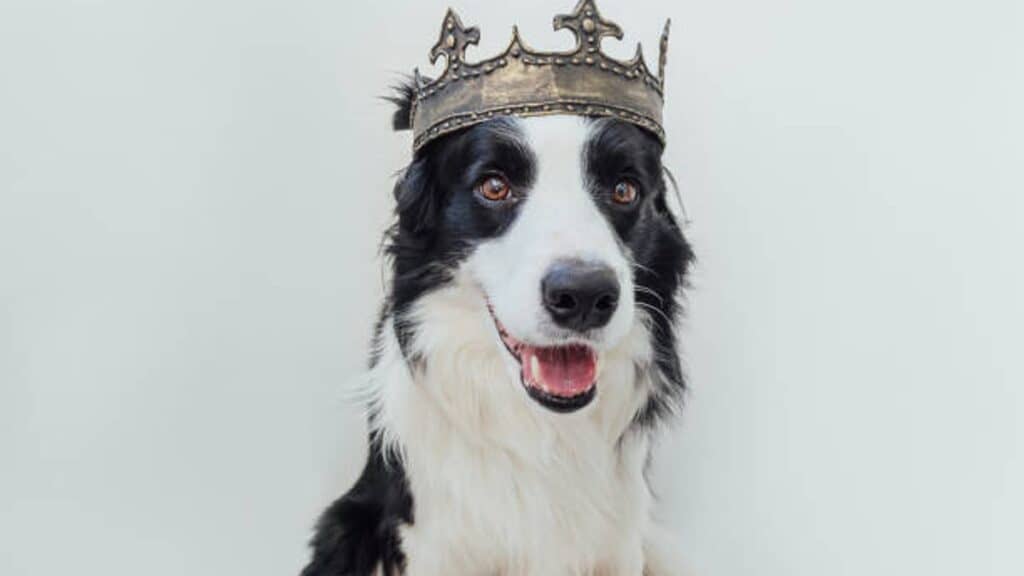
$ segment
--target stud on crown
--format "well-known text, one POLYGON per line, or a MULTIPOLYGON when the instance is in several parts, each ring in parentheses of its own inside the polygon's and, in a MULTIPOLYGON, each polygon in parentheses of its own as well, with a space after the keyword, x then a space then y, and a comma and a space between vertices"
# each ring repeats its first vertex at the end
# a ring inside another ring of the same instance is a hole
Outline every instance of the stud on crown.
POLYGON ((445 57, 445 70, 436 80, 428 81, 415 70, 413 103, 409 114, 416 151, 437 137, 500 115, 533 116, 556 114, 613 117, 638 125, 652 132, 664 143, 665 135, 662 126, 664 75, 670 21, 666 23, 661 39, 657 77, 648 70, 639 44, 633 59, 621 62, 602 53, 601 42, 606 37, 623 38, 620 26, 601 17, 593 0, 580 0, 572 13, 554 17, 554 30, 569 29, 576 37, 576 48, 567 52, 540 52, 527 47, 514 26, 512 40, 502 54, 472 64, 465 59, 467 46, 479 44, 480 34, 476 27, 466 28, 453 10, 448 10, 437 42, 430 52, 431 64, 445 57))

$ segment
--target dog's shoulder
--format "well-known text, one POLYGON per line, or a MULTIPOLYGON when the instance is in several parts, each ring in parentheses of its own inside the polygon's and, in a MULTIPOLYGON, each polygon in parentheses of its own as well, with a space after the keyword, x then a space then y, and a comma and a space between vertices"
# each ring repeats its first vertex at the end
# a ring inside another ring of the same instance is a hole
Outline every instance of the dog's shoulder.
POLYGON ((312 541, 313 557, 301 576, 369 576, 373 574, 391 575, 400 573, 405 563, 398 532, 400 525, 412 523, 412 499, 401 461, 386 459, 380 442, 371 440, 370 450, 364 470, 353 488, 329 507, 320 518, 312 541))

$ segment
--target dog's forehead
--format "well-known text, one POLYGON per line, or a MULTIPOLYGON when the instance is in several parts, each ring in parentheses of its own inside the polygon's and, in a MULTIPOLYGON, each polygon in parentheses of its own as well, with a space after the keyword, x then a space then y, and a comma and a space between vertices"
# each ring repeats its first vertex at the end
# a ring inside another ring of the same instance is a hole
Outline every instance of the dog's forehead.
POLYGON ((505 135, 511 137, 533 156, 542 177, 544 173, 553 171, 563 173, 573 168, 578 169, 581 175, 588 169, 601 169, 599 165, 604 159, 628 157, 634 158, 638 163, 660 163, 660 147, 653 145, 653 136, 629 124, 612 119, 597 119, 567 115, 548 116, 523 118, 509 118, 505 135))
POLYGON ((591 123, 585 118, 577 116, 561 115, 546 116, 514 119, 527 145, 537 152, 574 152, 578 154, 590 137, 591 132, 590 127, 591 123))
POLYGON ((592 135, 590 124, 585 118, 565 115, 546 116, 516 119, 516 123, 525 145, 533 154, 537 162, 539 175, 543 178, 561 174, 579 174, 582 167, 583 153, 592 135))

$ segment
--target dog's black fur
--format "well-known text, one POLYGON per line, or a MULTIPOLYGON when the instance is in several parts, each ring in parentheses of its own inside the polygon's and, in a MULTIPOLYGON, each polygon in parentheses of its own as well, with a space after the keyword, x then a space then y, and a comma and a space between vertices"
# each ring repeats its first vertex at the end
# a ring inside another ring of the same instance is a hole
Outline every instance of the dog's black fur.
MULTIPOLYGON (((394 188, 397 221, 385 236, 385 247, 391 262, 393 278, 391 292, 374 336, 377 341, 385 322, 392 322, 407 361, 417 360, 408 356, 407 345, 416 327, 406 316, 410 306, 424 294, 446 283, 475 241, 500 235, 516 217, 517 207, 487 208, 459 190, 470 190, 482 173, 498 166, 516 187, 528 188, 534 176, 532 154, 515 143, 515 122, 498 118, 437 139, 418 151, 394 188)), ((663 419, 684 392, 684 380, 676 350, 676 335, 672 320, 678 313, 676 295, 695 256, 666 205, 666 186, 661 161, 663 146, 653 135, 633 125, 615 120, 595 120, 602 123, 585 156, 589 171, 605 191, 626 171, 646 190, 654 191, 635 206, 623 209, 603 200, 597 203, 635 259, 636 302, 650 313, 658 377, 655 391, 633 422, 635 428, 651 428, 663 419)), ((381 441, 371 434, 369 458, 356 486, 327 509, 320 519, 312 545, 314 557, 301 576, 369 576, 379 566, 386 575, 402 573, 405 561, 398 534, 399 526, 413 523, 413 498, 400 459, 386 458, 381 441)), ((413 90, 405 85, 392 100, 397 105, 393 125, 396 130, 408 129, 413 90)))

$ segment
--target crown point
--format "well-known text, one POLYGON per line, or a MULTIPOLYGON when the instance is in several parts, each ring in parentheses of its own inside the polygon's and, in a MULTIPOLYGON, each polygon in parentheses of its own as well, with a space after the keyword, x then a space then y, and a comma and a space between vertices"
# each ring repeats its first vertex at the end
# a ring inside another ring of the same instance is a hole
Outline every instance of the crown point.
POLYGON ((559 15, 554 18, 554 30, 569 29, 576 37, 576 51, 581 51, 584 45, 599 46, 601 39, 607 37, 622 38, 622 32, 619 26, 613 22, 603 19, 593 0, 581 0, 571 14, 559 15))
POLYGON ((659 49, 659 63, 658 78, 660 83, 660 87, 664 88, 665 71, 667 60, 668 44, 671 25, 671 20, 669 17, 666 21, 660 41, 659 49))
POLYGON ((479 30, 474 27, 466 28, 462 23, 459 17, 452 8, 448 8, 438 41, 430 52, 430 60, 433 64, 439 57, 444 56, 446 60, 446 72, 451 69, 452 65, 460 61, 464 61, 466 47, 479 43, 479 30))
POLYGON ((635 67, 638 73, 645 67, 645 64, 642 47, 642 44, 638 42, 634 57, 631 61, 630 64, 635 67))
POLYGON ((519 31, 518 26, 513 26, 512 37, 506 50, 506 53, 517 59, 523 51, 523 43, 519 31))

